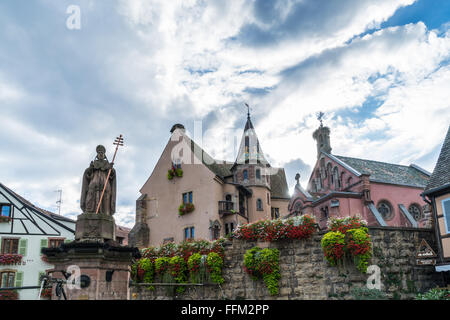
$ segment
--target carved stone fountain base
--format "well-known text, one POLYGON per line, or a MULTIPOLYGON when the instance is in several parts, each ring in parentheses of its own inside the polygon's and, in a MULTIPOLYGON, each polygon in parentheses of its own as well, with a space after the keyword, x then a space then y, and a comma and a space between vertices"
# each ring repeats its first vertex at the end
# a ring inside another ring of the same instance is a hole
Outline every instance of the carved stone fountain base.
POLYGON ((115 239, 115 224, 114 219, 111 215, 103 214, 87 213, 83 213, 77 217, 75 239, 82 242, 90 241, 97 242, 106 242, 111 241, 115 239))

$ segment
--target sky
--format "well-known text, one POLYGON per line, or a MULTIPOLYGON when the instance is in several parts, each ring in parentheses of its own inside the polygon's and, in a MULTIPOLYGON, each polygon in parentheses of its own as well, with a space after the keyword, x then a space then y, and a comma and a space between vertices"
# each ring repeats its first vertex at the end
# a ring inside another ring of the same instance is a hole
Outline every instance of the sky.
POLYGON ((285 167, 289 187, 293 189, 295 173, 301 173, 301 183, 305 188, 316 159, 316 146, 311 134, 318 127, 317 112, 325 112, 324 124, 330 128, 333 154, 407 165, 414 163, 431 172, 435 166, 450 120, 450 1, 446 0, 221 0, 152 1, 148 0, 2 0, 0 8, 0 182, 40 207, 57 213, 58 190, 62 190, 61 214, 74 219, 82 212, 79 206, 82 174, 94 158, 96 145, 103 144, 110 160, 114 151, 113 140, 123 133, 125 145, 118 152, 115 164, 118 185, 116 223, 130 227, 134 225, 136 200, 169 139, 172 124, 183 123, 191 137, 200 137, 203 148, 216 159, 234 161, 247 116, 246 102, 251 106, 251 117, 263 151, 273 167, 285 167))

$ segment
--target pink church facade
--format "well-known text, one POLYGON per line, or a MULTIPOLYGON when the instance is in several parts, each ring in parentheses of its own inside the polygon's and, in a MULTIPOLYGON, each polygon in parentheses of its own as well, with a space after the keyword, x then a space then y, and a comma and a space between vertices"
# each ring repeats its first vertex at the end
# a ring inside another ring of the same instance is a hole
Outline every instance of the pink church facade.
POLYGON ((326 229, 328 219, 332 217, 360 216, 372 226, 411 227, 430 227, 427 217, 429 209, 421 195, 430 177, 430 173, 415 165, 406 166, 362 159, 339 156, 331 154, 330 135, 330 129, 321 125, 314 133, 313 137, 317 142, 318 157, 310 177, 306 190, 301 187, 298 181, 300 175, 296 176, 297 182, 293 195, 288 206, 289 216, 308 214, 314 216, 321 229, 326 229))

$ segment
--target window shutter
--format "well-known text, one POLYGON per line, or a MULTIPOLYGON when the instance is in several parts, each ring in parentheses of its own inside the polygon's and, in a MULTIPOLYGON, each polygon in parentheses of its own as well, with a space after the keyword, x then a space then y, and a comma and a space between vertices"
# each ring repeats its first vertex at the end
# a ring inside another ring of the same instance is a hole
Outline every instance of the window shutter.
POLYGON ((17 273, 16 271, 15 278, 15 287, 22 287, 23 285, 23 273, 22 271, 18 271, 17 273))
POLYGON ((44 239, 41 239, 40 247, 41 249, 44 248, 48 248, 48 239, 46 238, 42 238, 44 239))
POLYGON ((26 256, 27 254, 27 245, 28 239, 20 239, 19 244, 19 248, 18 253, 23 256, 26 256))

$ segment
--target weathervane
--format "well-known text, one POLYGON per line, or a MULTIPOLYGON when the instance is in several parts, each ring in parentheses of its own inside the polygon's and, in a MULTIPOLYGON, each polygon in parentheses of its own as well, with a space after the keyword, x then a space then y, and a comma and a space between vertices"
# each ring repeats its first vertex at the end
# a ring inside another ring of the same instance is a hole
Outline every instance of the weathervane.
POLYGON ((320 111, 321 112, 316 113, 317 119, 318 120, 320 121, 320 127, 323 127, 323 120, 325 115, 324 113, 320 111))
POLYGON ((247 113, 249 119, 250 117, 250 108, 248 104, 246 102, 245 105, 247 107, 247 111, 249 111, 247 113))
POLYGON ((96 214, 97 214, 100 208, 105 191, 108 183, 112 168, 114 164, 114 162, 119 146, 123 146, 123 138, 122 133, 120 136, 116 138, 113 144, 114 145, 116 145, 116 147, 113 158, 111 163, 111 167, 109 169, 101 195, 96 209, 96 214))

